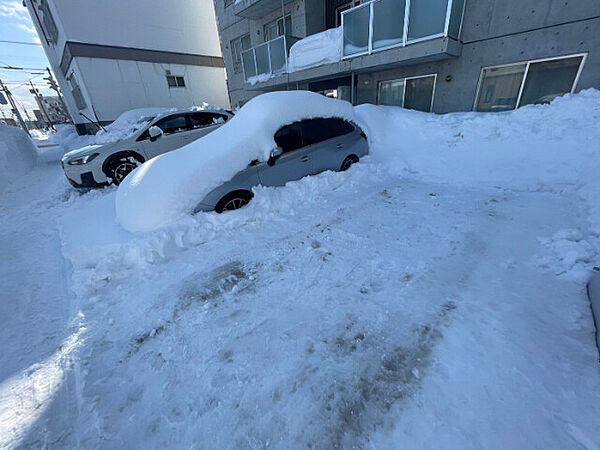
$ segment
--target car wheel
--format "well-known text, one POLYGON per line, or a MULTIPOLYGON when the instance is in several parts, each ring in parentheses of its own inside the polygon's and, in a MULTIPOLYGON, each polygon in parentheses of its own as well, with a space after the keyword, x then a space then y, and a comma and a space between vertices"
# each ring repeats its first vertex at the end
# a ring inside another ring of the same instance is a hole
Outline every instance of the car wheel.
POLYGON ((249 203, 252 198, 252 193, 248 191, 236 191, 226 195, 220 200, 215 207, 215 211, 218 213, 235 210, 241 208, 249 203))
POLYGON ((106 173, 107 177, 112 180, 112 183, 118 186, 126 177, 130 173, 143 162, 132 156, 126 156, 122 157, 116 158, 107 164, 106 173))
POLYGON ((346 157, 342 164, 340 168, 340 171, 344 171, 348 170, 351 166, 351 165, 356 163, 360 160, 359 159, 356 155, 351 155, 347 157, 346 157))

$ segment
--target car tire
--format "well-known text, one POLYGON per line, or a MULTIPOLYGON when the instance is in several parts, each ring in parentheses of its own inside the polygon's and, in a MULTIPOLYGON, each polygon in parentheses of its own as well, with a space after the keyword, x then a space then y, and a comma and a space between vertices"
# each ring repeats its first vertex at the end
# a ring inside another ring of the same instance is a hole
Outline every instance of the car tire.
POLYGON ((349 156, 345 158, 340 167, 340 171, 344 171, 348 170, 351 166, 359 161, 359 158, 355 155, 349 155, 349 156))
POLYGON ((107 177, 114 184, 118 186, 134 169, 144 162, 133 156, 122 156, 113 159, 107 163, 105 173, 107 177))
POLYGON ((241 208, 249 203, 252 198, 252 192, 240 190, 229 193, 220 200, 215 207, 215 212, 222 213, 226 211, 230 211, 235 210, 241 208))

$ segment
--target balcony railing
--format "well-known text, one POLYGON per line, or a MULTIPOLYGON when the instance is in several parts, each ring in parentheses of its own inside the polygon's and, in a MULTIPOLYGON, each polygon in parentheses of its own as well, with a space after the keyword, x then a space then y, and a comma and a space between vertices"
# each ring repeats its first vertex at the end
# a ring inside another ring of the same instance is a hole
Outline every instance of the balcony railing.
POLYGON ((426 40, 448 36, 458 39, 462 20, 464 0, 372 0, 342 13, 343 43, 343 58, 349 58, 399 46, 403 46, 426 40))
POLYGON ((259 45, 242 53, 242 60, 245 80, 248 81, 252 78, 263 75, 271 75, 285 73, 287 69, 287 64, 290 47, 300 39, 290 36, 281 36, 272 40, 259 45))

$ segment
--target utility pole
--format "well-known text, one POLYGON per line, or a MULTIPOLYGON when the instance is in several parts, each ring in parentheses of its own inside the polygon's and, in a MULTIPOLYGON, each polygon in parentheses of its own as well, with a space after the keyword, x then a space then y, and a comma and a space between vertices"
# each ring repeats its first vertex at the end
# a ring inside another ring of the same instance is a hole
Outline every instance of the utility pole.
POLYGON ((0 91, 4 92, 9 103, 12 109, 13 114, 16 116, 19 123, 22 129, 31 137, 28 129, 24 121, 10 92, 7 87, 3 84, 0 79, 0 91))
POLYGON ((69 116, 69 111, 67 108, 66 103, 58 85, 54 78, 50 68, 48 66, 46 70, 48 73, 48 77, 43 78, 46 80, 48 84, 50 89, 54 90, 57 94, 61 103, 64 112, 67 117, 69 116))
POLYGON ((38 91, 30 80, 30 82, 31 87, 30 92, 35 96, 38 101, 39 106, 45 116, 47 121, 49 125, 52 130, 56 131, 56 128, 55 128, 45 107, 43 101, 43 97, 40 95, 39 90, 38 91))

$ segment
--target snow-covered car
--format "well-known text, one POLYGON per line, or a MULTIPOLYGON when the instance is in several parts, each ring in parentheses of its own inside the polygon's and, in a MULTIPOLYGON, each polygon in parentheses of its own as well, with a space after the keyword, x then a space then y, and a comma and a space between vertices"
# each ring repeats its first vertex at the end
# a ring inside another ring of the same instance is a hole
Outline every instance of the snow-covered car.
POLYGON ((129 231, 149 231, 165 225, 194 212, 232 210, 245 205, 252 197, 252 188, 257 185, 276 186, 327 170, 344 170, 368 153, 367 138, 358 125, 352 104, 303 90, 267 93, 251 100, 224 126, 201 139, 176 151, 155 158, 134 171, 118 189, 116 200, 117 221, 129 231))
POLYGON ((75 187, 81 188, 102 187, 111 183, 119 185, 128 174, 144 162, 156 156, 184 146, 212 132, 232 117, 231 113, 216 107, 204 106, 182 110, 148 109, 130 111, 107 127, 109 132, 100 132, 96 137, 96 143, 65 154, 62 159, 62 167, 69 182, 75 187))

